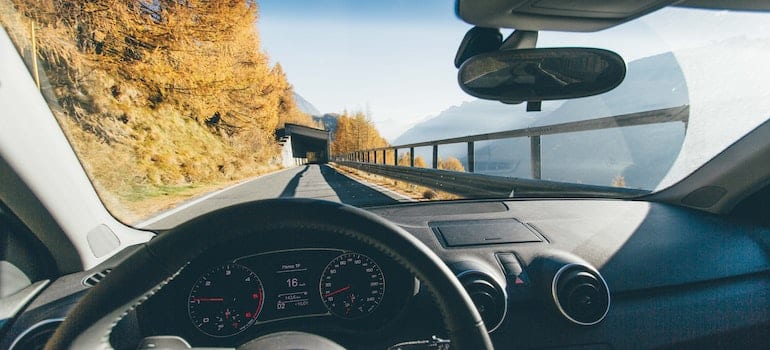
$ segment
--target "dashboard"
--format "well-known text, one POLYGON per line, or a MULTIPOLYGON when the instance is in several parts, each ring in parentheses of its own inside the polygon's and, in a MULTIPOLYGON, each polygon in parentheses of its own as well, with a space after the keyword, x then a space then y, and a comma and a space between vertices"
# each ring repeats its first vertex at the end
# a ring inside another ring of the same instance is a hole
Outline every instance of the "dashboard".
MULTIPOLYGON (((550 349, 721 348, 729 347, 770 348, 770 242, 770 228, 668 205, 635 201, 601 200, 513 200, 509 201, 472 201, 399 205, 367 209, 402 227, 436 253, 456 274, 482 315, 496 348, 550 349)), ((361 243, 333 241, 324 236, 298 237, 288 232, 273 240, 246 239, 214 248, 187 264, 180 274, 116 327, 112 337, 130 350, 138 347, 121 339, 175 334, 196 347, 233 347, 265 334, 290 329, 322 335, 352 349, 386 349, 397 343, 414 342, 429 344, 428 339, 447 337, 432 296, 411 273, 379 251, 361 243)), ((23 339, 62 318, 89 288, 82 282, 118 264, 131 252, 130 248, 93 270, 58 278, 28 306, 0 341, 0 348, 7 349, 13 340, 23 339)))

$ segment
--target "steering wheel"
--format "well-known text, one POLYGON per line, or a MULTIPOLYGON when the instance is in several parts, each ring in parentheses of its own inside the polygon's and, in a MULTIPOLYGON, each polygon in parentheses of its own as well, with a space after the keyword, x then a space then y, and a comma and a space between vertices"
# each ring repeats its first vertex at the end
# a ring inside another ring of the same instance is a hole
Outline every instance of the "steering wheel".
MULTIPOLYGON (((189 262, 213 247, 227 243, 235 243, 247 237, 262 237, 271 240, 290 229, 310 236, 322 232, 335 239, 354 241, 370 246, 392 259, 417 277, 433 296, 439 309, 453 349, 493 349, 491 341, 480 316, 469 296, 451 271, 440 258, 420 241, 396 225, 372 213, 347 205, 319 200, 286 198, 258 201, 236 205, 202 215, 152 239, 136 250, 82 298, 69 314, 46 345, 46 349, 113 349, 110 343, 110 334, 121 319, 161 289, 181 272, 189 262)), ((293 332, 277 332, 240 345, 238 350, 265 349, 273 350, 292 349, 343 349, 327 338, 307 333, 293 332)))

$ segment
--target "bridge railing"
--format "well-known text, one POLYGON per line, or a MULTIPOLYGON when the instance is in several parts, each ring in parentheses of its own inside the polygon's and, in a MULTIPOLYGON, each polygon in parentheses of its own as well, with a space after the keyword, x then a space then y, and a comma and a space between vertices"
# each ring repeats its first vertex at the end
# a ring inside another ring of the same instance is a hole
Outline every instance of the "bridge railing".
MULTIPOLYGON (((541 153, 541 136, 644 125, 677 122, 683 122, 687 126, 689 115, 689 105, 675 107, 607 117, 511 130, 384 147, 361 150, 336 155, 332 157, 335 162, 393 178, 424 185, 449 190, 450 182, 462 182, 461 188, 470 181, 489 183, 503 181, 506 188, 514 181, 520 188, 525 181, 527 186, 541 187, 551 182, 541 181, 542 170, 541 153), (497 176, 476 174, 475 147, 476 142, 514 138, 529 138, 531 179, 516 179, 497 176), (464 173, 438 170, 438 146, 453 144, 467 144, 467 166, 464 173), (432 168, 415 168, 415 150, 419 147, 432 147, 432 168), (408 150, 409 158, 408 166, 399 165, 399 150, 408 150), (450 177, 457 178, 459 175, 464 179, 446 180, 450 177), (437 180, 449 181, 437 186, 437 180)), ((584 185, 602 193, 601 186, 584 185)), ((454 193, 463 194, 467 191, 457 189, 454 193)), ((552 182, 555 187, 562 187, 560 183, 552 182)), ((478 187, 472 191, 479 191, 478 187)))

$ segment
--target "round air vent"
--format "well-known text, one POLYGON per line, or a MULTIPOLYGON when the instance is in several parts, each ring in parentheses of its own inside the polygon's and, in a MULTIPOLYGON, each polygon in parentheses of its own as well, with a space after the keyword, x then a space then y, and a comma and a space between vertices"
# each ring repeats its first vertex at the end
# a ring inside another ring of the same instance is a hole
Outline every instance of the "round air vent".
POLYGON ((504 321, 507 310, 507 296, 505 290, 494 278, 487 274, 476 270, 468 270, 458 274, 458 278, 468 293, 480 314, 484 322, 487 329, 490 333, 497 329, 504 321))
POLYGON ((552 293, 556 306, 560 313, 570 321, 579 325, 593 325, 601 322, 609 311, 610 301, 610 294, 606 283, 598 271, 589 266, 581 264, 567 264, 557 271, 553 279, 552 286, 552 293))
POLYGON ((64 319, 49 319, 37 323, 29 328, 19 335, 10 346, 9 350, 42 350, 47 342, 53 335, 57 327, 62 323, 64 319))

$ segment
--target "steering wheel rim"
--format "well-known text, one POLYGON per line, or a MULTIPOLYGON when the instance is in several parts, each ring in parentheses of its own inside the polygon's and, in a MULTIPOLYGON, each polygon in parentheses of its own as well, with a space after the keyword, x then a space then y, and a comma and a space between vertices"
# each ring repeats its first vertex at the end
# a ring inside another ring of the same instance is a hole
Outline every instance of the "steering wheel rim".
POLYGON ((111 330, 130 311, 140 305, 178 275, 188 263, 211 248, 249 236, 263 234, 277 229, 324 230, 341 238, 354 240, 378 250, 415 275, 433 296, 439 309, 453 347, 460 349, 493 349, 492 344, 483 321, 467 293, 451 271, 436 254, 415 237, 396 225, 378 216, 358 208, 338 203, 309 199, 286 198, 257 201, 236 205, 205 214, 154 238, 140 247, 96 286, 87 293, 69 314, 46 345, 47 350, 86 348, 113 349, 109 342, 111 330))

